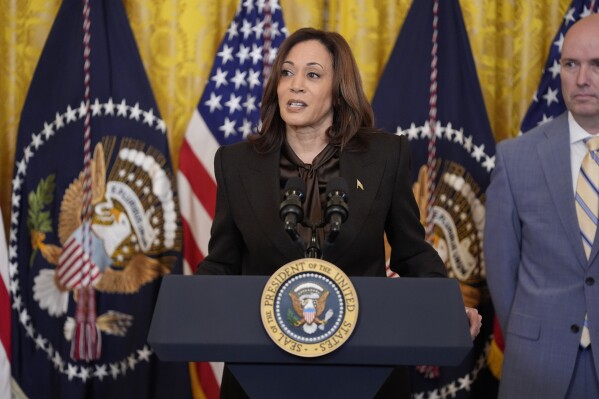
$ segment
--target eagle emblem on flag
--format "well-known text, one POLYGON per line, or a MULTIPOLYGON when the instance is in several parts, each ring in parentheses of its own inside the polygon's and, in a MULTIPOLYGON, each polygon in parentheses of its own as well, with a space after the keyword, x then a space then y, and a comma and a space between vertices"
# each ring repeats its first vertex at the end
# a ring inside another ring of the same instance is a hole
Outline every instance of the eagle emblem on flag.
MULTIPOLYGON (((83 188, 83 171, 66 189, 60 203, 60 212, 58 218, 58 236, 61 246, 44 242, 45 233, 35 229, 35 216, 30 213, 32 245, 53 268, 42 268, 34 279, 34 300, 52 316, 60 316, 66 313, 69 293, 89 282, 97 291, 112 294, 132 294, 138 292, 140 287, 170 272, 172 259, 160 256, 163 251, 176 250, 178 229, 172 177, 165 167, 165 158, 154 148, 134 139, 122 139, 117 150, 117 138, 108 136, 95 146, 91 167, 92 171, 92 201, 93 215, 91 221, 92 251, 86 251, 82 242, 82 231, 84 224, 81 219, 83 188), (88 259, 90 252, 92 269, 89 274, 82 273, 84 259, 88 259), (114 158, 112 166, 108 171, 107 160, 114 158)), ((120 312, 110 311, 97 318, 98 329, 113 335, 124 335, 132 320, 132 316, 120 312)), ((43 189, 53 182, 51 174, 36 191, 29 194, 31 204, 36 195, 44 196, 43 189)), ((70 340, 73 323, 72 318, 67 318, 64 335, 70 340)))
POLYGON ((147 342, 147 334, 162 276, 182 272, 181 257, 182 235, 168 141, 166 121, 162 120, 121 2, 64 0, 58 11, 31 81, 20 118, 15 157, 9 240, 9 276, 14 336, 12 350, 12 376, 26 397, 97 398, 116 396, 188 397, 189 391, 188 365, 160 362, 147 342))
MULTIPOLYGON (((459 163, 447 160, 440 160, 442 164, 441 176, 435 188, 432 211, 433 233, 431 239, 433 245, 446 265, 449 276, 457 278, 461 281, 473 281, 477 282, 484 278, 484 262, 482 258, 482 238, 485 216, 484 195, 479 185, 465 167, 459 163)), ((418 178, 413 185, 414 194, 419 207, 421 222, 425 224, 428 217, 428 194, 426 189, 429 185, 427 168, 425 164, 419 169, 418 178)))

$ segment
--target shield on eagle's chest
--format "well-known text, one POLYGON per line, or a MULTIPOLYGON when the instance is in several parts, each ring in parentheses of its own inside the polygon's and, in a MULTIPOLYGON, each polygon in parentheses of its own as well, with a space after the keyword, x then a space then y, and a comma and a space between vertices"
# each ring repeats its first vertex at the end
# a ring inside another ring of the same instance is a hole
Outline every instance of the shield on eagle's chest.
POLYGON ((304 318, 308 324, 312 324, 314 322, 315 316, 315 308, 313 307, 309 307, 311 308, 304 308, 303 315, 304 318))

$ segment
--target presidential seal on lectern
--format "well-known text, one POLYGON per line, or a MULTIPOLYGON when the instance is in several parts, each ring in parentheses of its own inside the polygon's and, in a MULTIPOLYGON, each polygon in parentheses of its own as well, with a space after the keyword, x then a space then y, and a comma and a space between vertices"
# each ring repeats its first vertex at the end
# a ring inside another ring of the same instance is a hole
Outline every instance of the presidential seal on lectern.
POLYGON ((261 299, 261 315, 264 327, 274 343, 291 354, 302 357, 319 357, 340 348, 353 332, 357 321, 359 306, 356 291, 348 276, 340 269, 331 263, 320 259, 304 258, 286 264, 277 270, 269 279, 263 291, 261 299))

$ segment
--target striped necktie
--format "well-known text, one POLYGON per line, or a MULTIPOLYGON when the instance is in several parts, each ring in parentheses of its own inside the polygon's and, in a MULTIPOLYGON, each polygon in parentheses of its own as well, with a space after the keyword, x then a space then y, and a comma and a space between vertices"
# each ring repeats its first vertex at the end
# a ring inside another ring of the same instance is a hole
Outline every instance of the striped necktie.
MULTIPOLYGON (((584 249, 587 259, 589 259, 598 224, 599 204, 599 136, 587 140, 586 145, 589 151, 584 158, 582 163, 580 172, 577 180, 576 193, 576 210, 584 249)), ((590 337, 588 327, 588 319, 586 314, 580 342, 582 347, 587 347, 590 343, 590 337)))
POLYGON ((583 160, 580 172, 577 180, 576 193, 576 209, 584 248, 587 259, 589 258, 597 227, 597 223, 599 208, 599 136, 586 140, 586 145, 589 151, 583 160))

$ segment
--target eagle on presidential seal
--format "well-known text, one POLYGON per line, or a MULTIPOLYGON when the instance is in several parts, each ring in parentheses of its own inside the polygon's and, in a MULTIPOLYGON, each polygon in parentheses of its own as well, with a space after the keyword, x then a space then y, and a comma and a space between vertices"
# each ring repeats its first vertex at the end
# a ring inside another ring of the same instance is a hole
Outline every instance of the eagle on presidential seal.
MULTIPOLYGON (((80 173, 66 190, 60 204, 60 211, 58 219, 58 236, 60 246, 45 242, 46 234, 30 227, 32 245, 53 268, 42 268, 34 280, 33 290, 35 301, 52 316, 59 317, 67 312, 69 293, 75 294, 77 288, 90 283, 96 291, 107 294, 136 294, 142 286, 170 272, 176 257, 165 255, 166 251, 179 251, 181 240, 171 174, 165 169, 166 161, 159 151, 135 139, 122 139, 115 157, 116 138, 106 137, 94 147, 91 165, 92 222, 82 222, 83 190, 84 173, 80 173), (91 271, 86 279, 82 270, 87 253, 82 238, 86 223, 91 223, 89 229, 91 236, 91 271), (113 157, 114 161, 109 173, 105 164, 113 157)), ((97 317, 96 323, 101 332, 122 337, 131 325, 133 317, 124 313, 111 310, 97 317)), ((71 339, 74 320, 69 316, 64 327, 65 338, 71 339)))
POLYGON ((328 310, 323 318, 322 315, 325 310, 328 296, 330 292, 326 290, 314 283, 303 283, 289 293, 295 315, 293 325, 296 327, 302 326, 303 330, 308 334, 314 333, 319 327, 322 330, 327 321, 332 317, 333 313, 332 309, 328 310))

